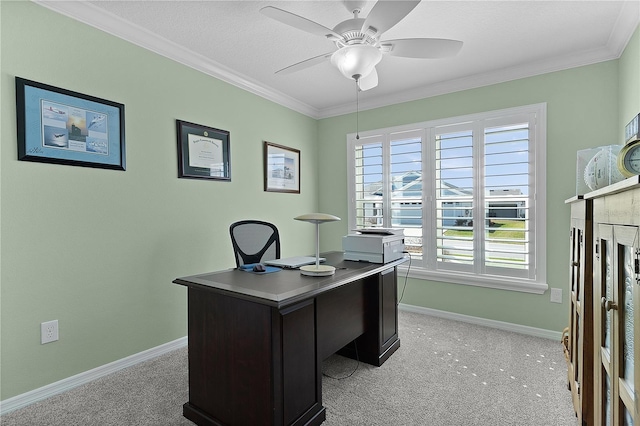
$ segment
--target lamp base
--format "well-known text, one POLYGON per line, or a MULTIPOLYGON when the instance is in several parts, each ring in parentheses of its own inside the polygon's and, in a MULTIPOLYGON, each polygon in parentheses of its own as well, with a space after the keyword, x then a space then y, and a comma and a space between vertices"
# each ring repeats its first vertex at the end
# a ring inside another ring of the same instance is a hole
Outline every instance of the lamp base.
POLYGON ((329 276, 335 274, 335 267, 328 265, 317 265, 307 265, 299 267, 301 275, 312 276, 329 276))

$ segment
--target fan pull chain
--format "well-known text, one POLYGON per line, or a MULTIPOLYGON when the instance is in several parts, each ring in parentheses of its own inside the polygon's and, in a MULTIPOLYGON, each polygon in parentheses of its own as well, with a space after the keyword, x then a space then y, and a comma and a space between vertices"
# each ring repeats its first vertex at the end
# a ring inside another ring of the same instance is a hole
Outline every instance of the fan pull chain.
POLYGON ((355 79, 356 95, 356 140, 359 140, 359 95, 358 78, 355 79))

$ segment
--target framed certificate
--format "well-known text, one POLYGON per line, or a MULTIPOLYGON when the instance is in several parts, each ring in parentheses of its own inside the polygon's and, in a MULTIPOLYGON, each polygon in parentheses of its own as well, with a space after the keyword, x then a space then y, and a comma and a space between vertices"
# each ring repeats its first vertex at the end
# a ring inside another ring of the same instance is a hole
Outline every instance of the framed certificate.
POLYGON ((178 178, 209 179, 231 181, 230 164, 230 132, 184 121, 176 120, 177 126, 178 152, 178 178))
POLYGON ((18 160, 50 163, 119 170, 125 170, 124 105, 119 103, 25 79, 16 76, 16 95, 18 134, 18 160))

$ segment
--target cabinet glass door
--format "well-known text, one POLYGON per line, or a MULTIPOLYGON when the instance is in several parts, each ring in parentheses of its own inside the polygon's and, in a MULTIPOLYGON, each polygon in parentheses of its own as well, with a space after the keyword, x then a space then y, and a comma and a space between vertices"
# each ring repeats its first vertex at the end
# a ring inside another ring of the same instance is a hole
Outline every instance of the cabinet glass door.
POLYGON ((617 426, 635 425, 639 420, 637 394, 639 383, 635 360, 639 352, 634 341, 640 330, 636 313, 639 305, 638 265, 640 254, 638 243, 638 227, 621 226, 599 225, 598 245, 601 251, 599 259, 600 287, 601 295, 599 315, 600 333, 599 364, 602 389, 600 393, 601 415, 599 424, 617 426))
MULTIPOLYGON (((582 313, 580 309, 580 284, 579 280, 580 272, 580 244, 581 230, 577 227, 572 227, 570 236, 571 240, 571 249, 570 270, 571 288, 570 301, 571 305, 570 334, 571 342, 569 346, 569 353, 572 369, 569 374, 573 383, 569 383, 570 387, 575 387, 579 386, 579 348, 581 348, 580 331, 580 317, 582 313)), ((574 403, 576 410, 579 406, 576 400, 574 403)))
POLYGON ((599 393, 601 425, 611 425, 612 411, 613 389, 611 377, 613 376, 613 366, 611 354, 613 329, 614 323, 612 319, 614 303, 614 287, 613 283, 614 273, 614 254, 613 227, 609 225, 598 225, 596 247, 598 266, 598 281, 600 297, 600 309, 596 309, 599 327, 599 363, 601 388, 599 393))
POLYGON ((636 281, 639 255, 638 248, 638 227, 616 226, 614 230, 614 236, 617 247, 617 268, 619 309, 617 313, 620 326, 617 345, 620 366, 618 370, 619 418, 618 424, 627 425, 633 425, 638 418, 638 404, 636 399, 637 375, 635 368, 635 337, 639 331, 634 314, 638 305, 638 285, 636 281))

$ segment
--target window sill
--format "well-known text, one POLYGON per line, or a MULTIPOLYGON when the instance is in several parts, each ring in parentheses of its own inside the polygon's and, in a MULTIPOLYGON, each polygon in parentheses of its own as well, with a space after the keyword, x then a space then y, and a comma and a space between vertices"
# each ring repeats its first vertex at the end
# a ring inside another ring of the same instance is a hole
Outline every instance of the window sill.
MULTIPOLYGON (((440 271, 431 271, 420 268, 412 267, 408 275, 409 278, 421 279, 425 280, 464 285, 468 285, 489 288, 529 293, 538 294, 542 294, 546 292, 548 288, 548 284, 526 280, 520 280, 516 278, 507 278, 496 276, 481 277, 474 275, 440 271)), ((398 266, 398 276, 405 276, 409 268, 406 266, 398 266)))

